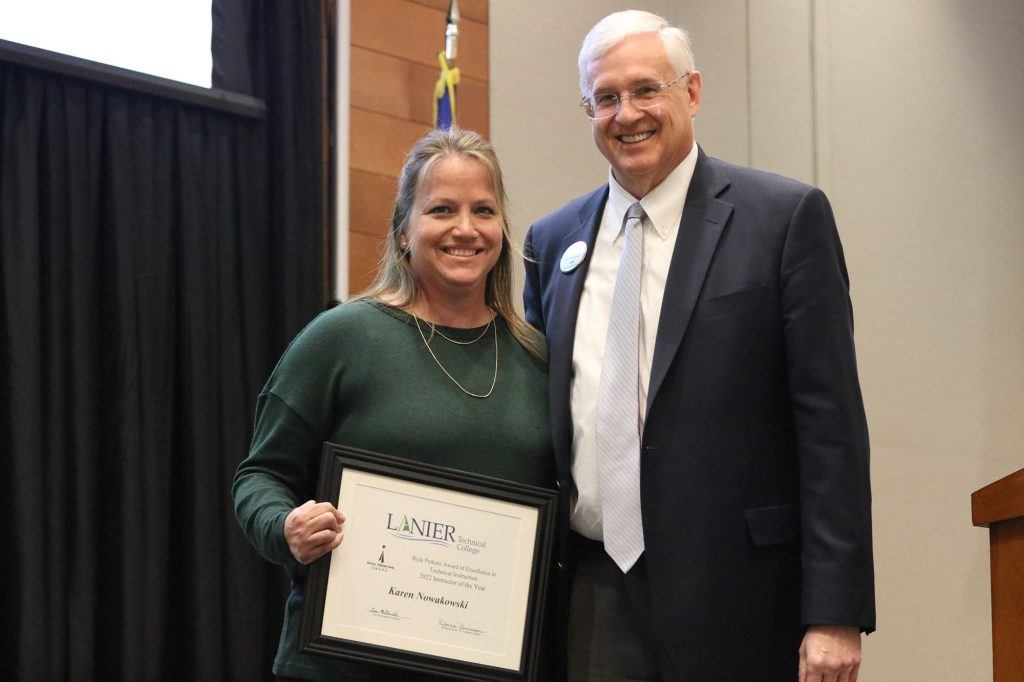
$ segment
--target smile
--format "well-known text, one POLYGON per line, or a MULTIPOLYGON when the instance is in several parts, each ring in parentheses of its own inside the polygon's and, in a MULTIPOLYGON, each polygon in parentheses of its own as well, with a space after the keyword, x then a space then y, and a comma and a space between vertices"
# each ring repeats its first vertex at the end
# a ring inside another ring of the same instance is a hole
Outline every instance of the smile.
POLYGON ((654 135, 654 131, 648 131, 646 132, 639 133, 632 135, 623 135, 617 136, 618 140, 626 144, 634 144, 648 139, 654 135))
POLYGON ((458 248, 456 247, 443 247, 441 250, 447 255, 463 257, 470 257, 483 252, 483 249, 458 248))

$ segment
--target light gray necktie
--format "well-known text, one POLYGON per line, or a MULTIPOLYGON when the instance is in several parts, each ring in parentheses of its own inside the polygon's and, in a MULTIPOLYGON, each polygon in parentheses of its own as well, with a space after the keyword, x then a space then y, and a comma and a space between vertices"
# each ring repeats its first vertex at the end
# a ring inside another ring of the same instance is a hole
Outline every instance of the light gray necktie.
POLYGON ((635 202, 627 211, 623 222, 624 240, 611 307, 607 337, 597 396, 595 432, 599 489, 602 508, 603 537, 605 550, 625 574, 632 567, 644 550, 640 497, 639 347, 641 278, 643 249, 643 207, 635 202))

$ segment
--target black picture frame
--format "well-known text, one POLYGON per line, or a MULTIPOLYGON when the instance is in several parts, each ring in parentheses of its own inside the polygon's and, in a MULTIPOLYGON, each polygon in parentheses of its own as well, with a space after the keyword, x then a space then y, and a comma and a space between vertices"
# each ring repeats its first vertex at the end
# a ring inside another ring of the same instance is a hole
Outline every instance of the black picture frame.
POLYGON ((346 470, 355 470, 434 487, 440 490, 466 493, 535 509, 537 517, 519 667, 515 670, 335 637, 322 633, 332 555, 326 555, 311 563, 306 585, 305 605, 300 628, 299 646, 304 652, 404 670, 468 680, 537 680, 541 666, 541 641, 552 566, 557 493, 553 490, 424 463, 331 443, 325 443, 322 454, 317 500, 339 505, 339 493, 346 470))

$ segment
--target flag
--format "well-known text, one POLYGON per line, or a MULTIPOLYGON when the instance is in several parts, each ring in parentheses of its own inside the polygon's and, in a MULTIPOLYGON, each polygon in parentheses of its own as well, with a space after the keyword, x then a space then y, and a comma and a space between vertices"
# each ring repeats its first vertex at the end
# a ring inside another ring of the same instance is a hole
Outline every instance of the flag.
POLYGON ((449 67, 444 51, 438 53, 438 58, 441 70, 439 78, 435 84, 434 97, 434 127, 444 129, 457 125, 456 94, 460 76, 458 67, 449 67))

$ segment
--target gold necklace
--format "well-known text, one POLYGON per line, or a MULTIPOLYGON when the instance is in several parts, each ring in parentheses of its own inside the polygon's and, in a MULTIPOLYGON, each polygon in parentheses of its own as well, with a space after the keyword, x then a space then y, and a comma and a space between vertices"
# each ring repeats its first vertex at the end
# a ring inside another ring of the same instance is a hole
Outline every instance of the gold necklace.
POLYGON ((475 343, 484 337, 489 327, 494 321, 494 316, 492 312, 492 316, 480 334, 474 339, 467 341, 461 341, 449 337, 439 330, 433 322, 425 323, 429 325, 431 331, 431 335, 437 335, 453 344, 460 345, 470 345, 475 343))
MULTIPOLYGON (((412 313, 417 329, 422 340, 429 353, 437 365, 452 382, 464 393, 474 398, 485 399, 490 397, 494 390, 498 373, 498 346, 497 327, 492 318, 488 326, 494 325, 495 358, 494 373, 491 386, 486 394, 480 394, 474 393, 466 389, 441 363, 430 346, 422 330, 418 316, 412 313)), ((467 345, 464 342, 459 345, 467 345)))

